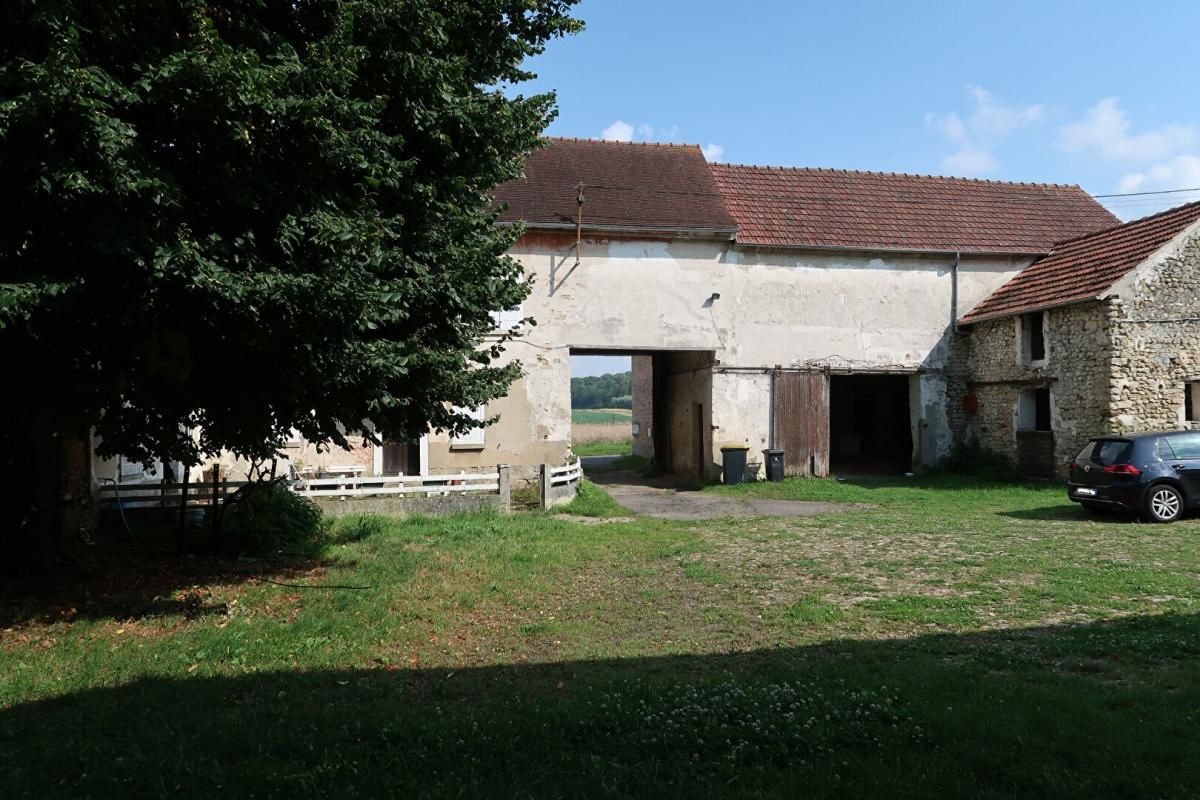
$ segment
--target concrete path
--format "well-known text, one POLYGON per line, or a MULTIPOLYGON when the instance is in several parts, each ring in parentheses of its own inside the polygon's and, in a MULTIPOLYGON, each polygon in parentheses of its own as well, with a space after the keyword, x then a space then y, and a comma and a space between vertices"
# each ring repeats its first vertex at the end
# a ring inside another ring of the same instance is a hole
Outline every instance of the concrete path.
POLYGON ((747 516, 800 517, 853 510, 861 506, 816 502, 726 497, 702 492, 684 487, 675 487, 660 481, 649 482, 632 473, 598 470, 588 474, 589 479, 603 487, 619 505, 636 513, 656 518, 672 520, 702 520, 726 517, 747 516))

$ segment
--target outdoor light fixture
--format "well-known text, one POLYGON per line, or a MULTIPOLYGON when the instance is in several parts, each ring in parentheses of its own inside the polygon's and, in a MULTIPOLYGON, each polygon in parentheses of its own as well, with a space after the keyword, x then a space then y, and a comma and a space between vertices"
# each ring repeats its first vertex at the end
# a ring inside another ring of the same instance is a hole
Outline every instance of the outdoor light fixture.
POLYGON ((713 292, 709 299, 710 304, 713 301, 720 299, 721 295, 717 292, 713 292))

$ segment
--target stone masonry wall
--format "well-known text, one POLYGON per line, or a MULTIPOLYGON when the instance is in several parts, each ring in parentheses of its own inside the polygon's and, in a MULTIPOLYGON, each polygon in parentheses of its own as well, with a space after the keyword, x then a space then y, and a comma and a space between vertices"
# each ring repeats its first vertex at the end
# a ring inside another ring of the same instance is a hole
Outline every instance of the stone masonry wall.
MULTIPOLYGON (((1054 460, 1060 469, 1077 454, 1089 437, 1109 431, 1109 366, 1112 356, 1108 319, 1110 312, 1104 303, 1095 302, 1050 309, 1045 314, 1046 358, 1042 366, 1025 366, 1020 363, 1017 321, 1011 317, 979 323, 969 333, 967 392, 977 397, 977 411, 960 416, 959 441, 974 441, 1015 460, 1019 402, 1022 391, 1049 386, 1051 398, 1051 426, 1054 432, 1054 460)), ((962 399, 952 398, 951 406, 963 406, 962 399)))
POLYGON ((1113 308, 1112 323, 1114 348, 1113 373, 1109 387, 1112 398, 1112 431, 1158 430, 1188 427, 1200 429, 1200 424, 1187 422, 1183 417, 1185 382, 1200 380, 1200 234, 1195 234, 1175 251, 1152 268, 1131 277, 1119 287, 1122 297, 1111 302, 1113 308))

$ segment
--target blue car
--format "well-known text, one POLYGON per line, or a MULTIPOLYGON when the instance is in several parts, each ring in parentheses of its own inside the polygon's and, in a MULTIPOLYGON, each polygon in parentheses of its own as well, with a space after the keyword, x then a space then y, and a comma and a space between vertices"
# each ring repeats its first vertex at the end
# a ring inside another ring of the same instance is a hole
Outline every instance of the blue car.
POLYGON ((1187 509, 1200 507, 1200 431, 1173 431, 1122 436, 1115 435, 1093 438, 1083 449, 1070 467, 1067 496, 1090 513, 1122 509, 1137 512, 1145 521, 1167 523, 1179 519, 1187 509))

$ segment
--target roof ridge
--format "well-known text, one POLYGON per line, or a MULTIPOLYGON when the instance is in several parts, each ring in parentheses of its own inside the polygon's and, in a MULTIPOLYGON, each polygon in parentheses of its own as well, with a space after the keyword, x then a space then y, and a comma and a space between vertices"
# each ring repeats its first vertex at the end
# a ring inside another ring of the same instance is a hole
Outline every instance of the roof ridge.
POLYGON ((961 182, 972 184, 986 184, 1004 186, 1016 186, 1076 189, 1083 191, 1081 185, 1075 184, 996 180, 958 176, 884 171, 856 170, 827 167, 805 167, 747 164, 737 164, 725 162, 709 164, 712 169, 745 169, 768 170, 786 172, 798 172, 847 175, 864 175, 888 177, 914 178, 961 182))
POLYGON ((557 141, 614 145, 657 147, 687 149, 702 149, 701 145, 690 143, 658 142, 654 141, 632 141, 601 139, 586 137, 545 136, 541 138, 550 141, 557 141))
POLYGON ((1133 227, 1160 217, 1180 212, 1187 208, 1200 207, 1200 200, 1199 200, 1177 206, 1132 220, 1124 221, 1097 231, 1062 240, 1054 243, 1050 252, 1052 254, 1063 246, 1077 243, 1083 240, 1108 234, 1118 229, 1126 227, 1133 227))

